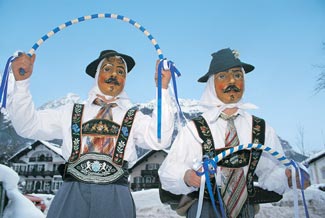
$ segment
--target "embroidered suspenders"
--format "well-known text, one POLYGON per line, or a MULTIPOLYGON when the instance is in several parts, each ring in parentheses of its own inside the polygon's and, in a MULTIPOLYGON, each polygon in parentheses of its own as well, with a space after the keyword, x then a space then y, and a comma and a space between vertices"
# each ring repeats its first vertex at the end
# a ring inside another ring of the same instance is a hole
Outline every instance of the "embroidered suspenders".
MULTIPOLYGON (((254 178, 254 173, 259 160, 262 153, 262 149, 252 149, 251 157, 251 161, 248 170, 246 179, 248 196, 252 198, 255 194, 255 189, 253 184, 254 178)), ((265 138, 265 121, 262 119, 255 116, 252 116, 253 120, 252 131, 252 139, 253 143, 259 144, 263 144, 264 146, 265 138)))
MULTIPOLYGON (((253 177, 257 164, 263 150, 252 149, 251 151, 247 150, 242 150, 235 153, 227 157, 219 163, 220 166, 229 167, 240 167, 245 166, 250 162, 247 175, 247 190, 249 196, 254 196, 255 192, 253 184, 253 177)), ((219 153, 226 148, 215 150, 212 135, 209 127, 203 116, 199 116, 193 119, 193 120, 198 132, 200 137, 203 141, 202 145, 202 149, 203 155, 207 155, 211 158, 215 156, 219 153)), ((265 136, 265 122, 263 119, 253 116, 252 139, 253 143, 257 143, 264 144, 265 136)))
POLYGON ((124 171, 126 167, 124 163, 124 153, 137 109, 136 106, 128 110, 124 118, 121 126, 114 122, 105 120, 91 120, 83 124, 82 123, 83 104, 75 104, 73 110, 71 127, 72 133, 72 150, 71 155, 65 169, 65 173, 70 175, 79 181, 102 184, 113 183, 123 177, 125 173, 124 171), (90 134, 94 133, 92 130, 98 125, 105 126, 105 128, 100 128, 101 132, 96 132, 94 134, 113 135, 118 136, 113 155, 112 157, 105 154, 97 153, 89 153, 81 154, 81 140, 82 134, 90 134))
POLYGON ((71 130, 72 136, 72 150, 71 155, 69 159, 69 162, 73 162, 77 160, 78 159, 80 155, 81 143, 81 125, 82 117, 84 106, 83 104, 74 104, 72 116, 71 130))

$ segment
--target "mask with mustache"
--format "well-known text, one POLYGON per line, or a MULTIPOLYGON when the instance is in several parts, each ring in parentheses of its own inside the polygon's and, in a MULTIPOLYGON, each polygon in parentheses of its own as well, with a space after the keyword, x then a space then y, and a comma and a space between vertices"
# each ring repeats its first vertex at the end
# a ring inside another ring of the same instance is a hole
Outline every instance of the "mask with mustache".
POLYGON ((230 85, 226 87, 227 88, 222 91, 225 93, 227 93, 232 91, 236 92, 240 92, 241 90, 241 89, 234 85, 230 85))
POLYGON ((115 77, 111 77, 107 79, 106 78, 105 83, 117 85, 121 85, 120 84, 116 78, 115 77))

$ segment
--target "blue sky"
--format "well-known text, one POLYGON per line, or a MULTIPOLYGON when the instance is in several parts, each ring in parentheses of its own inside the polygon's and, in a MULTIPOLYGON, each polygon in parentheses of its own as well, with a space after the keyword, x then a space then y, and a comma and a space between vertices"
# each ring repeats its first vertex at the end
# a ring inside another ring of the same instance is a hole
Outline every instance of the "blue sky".
MULTIPOLYGON (((321 0, 289 0, 285 1, 279 0, 227 0, 189 1, 166 0, 162 1, 134 0, 50 0, 46 1, 36 0, 1 0, 0 5, 0 26, 2 27, 0 45, 0 73, 4 69, 6 61, 16 50, 29 51, 36 41, 49 31, 61 24, 80 16, 102 13, 111 13, 123 15, 136 21, 146 28, 157 41, 165 57, 174 62, 183 75, 177 79, 179 97, 187 99, 199 99, 204 88, 204 84, 198 83, 197 79, 207 72, 212 53, 220 49, 229 47, 239 51, 241 60, 256 66, 255 70, 246 76, 246 88, 243 100, 258 105, 259 109, 250 112, 264 118, 276 131, 279 136, 288 141, 297 151, 301 136, 298 129, 303 129, 303 140, 307 152, 317 151, 325 148, 325 118, 324 114, 325 104, 325 91, 315 94, 316 79, 322 70, 317 66, 325 65, 325 2, 321 0)), ((37 107, 47 102, 64 96, 71 91, 85 98, 94 81, 84 73, 86 65, 98 56, 100 51, 106 49, 114 49, 133 56, 136 61, 136 66, 128 76, 126 91, 134 103, 151 101, 155 96, 154 76, 155 62, 158 56, 152 44, 144 34, 130 24, 114 19, 95 19, 73 25, 61 31, 43 43, 36 51, 37 56, 31 86, 31 91, 37 107)))

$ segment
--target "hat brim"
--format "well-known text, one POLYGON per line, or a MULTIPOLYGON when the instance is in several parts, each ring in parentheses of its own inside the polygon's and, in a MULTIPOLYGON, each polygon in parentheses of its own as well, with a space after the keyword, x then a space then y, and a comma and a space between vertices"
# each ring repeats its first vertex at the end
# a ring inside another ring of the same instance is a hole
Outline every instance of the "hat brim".
POLYGON ((96 72, 98 65, 102 59, 115 56, 121 56, 125 61, 127 65, 128 74, 131 71, 135 65, 135 62, 133 58, 127 55, 121 53, 113 52, 115 53, 107 54, 106 54, 98 58, 90 63, 86 68, 86 73, 90 76, 94 78, 95 78, 96 72))
MULTIPOLYGON (((226 70, 231 69, 229 68, 225 69, 221 69, 220 71, 216 72, 208 72, 203 76, 198 79, 198 82, 203 82, 201 83, 207 82, 210 76, 226 70)), ((238 67, 243 67, 245 71, 245 73, 248 73, 254 70, 255 67, 252 65, 242 62, 241 61, 241 65, 231 67, 231 68, 238 67)))

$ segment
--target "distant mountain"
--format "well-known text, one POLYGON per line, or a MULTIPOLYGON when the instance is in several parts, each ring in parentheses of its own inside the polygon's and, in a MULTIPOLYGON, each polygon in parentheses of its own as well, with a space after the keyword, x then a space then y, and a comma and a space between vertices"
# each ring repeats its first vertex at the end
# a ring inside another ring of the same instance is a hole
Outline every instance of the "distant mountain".
MULTIPOLYGON (((0 156, 0 163, 6 163, 6 160, 18 150, 34 142, 34 140, 25 139, 17 134, 12 126, 10 121, 5 111, 0 114, 0 147, 1 151, 0 156)), ((184 115, 188 120, 200 114, 199 106, 198 105, 198 101, 194 100, 186 99, 179 99, 180 106, 184 115)), ((56 108, 63 105, 70 103, 83 103, 82 99, 78 95, 71 93, 64 97, 47 103, 38 108, 40 110, 52 108, 56 108)), ((289 143, 285 140, 279 137, 284 151, 287 158, 300 162, 306 159, 307 157, 295 151, 289 143)), ((138 108, 145 114, 150 114, 155 106, 156 102, 157 101, 153 100, 147 103, 137 103, 138 108)), ((148 151, 140 148, 137 151, 139 157, 148 151)), ((57 144, 61 144, 61 140, 54 140, 53 143, 57 144)), ((174 137, 177 133, 177 130, 174 131, 174 137)))
POLYGON ((295 151, 290 145, 288 141, 284 140, 280 137, 279 136, 280 141, 286 157, 287 157, 297 162, 301 162, 308 158, 308 157, 295 151))

